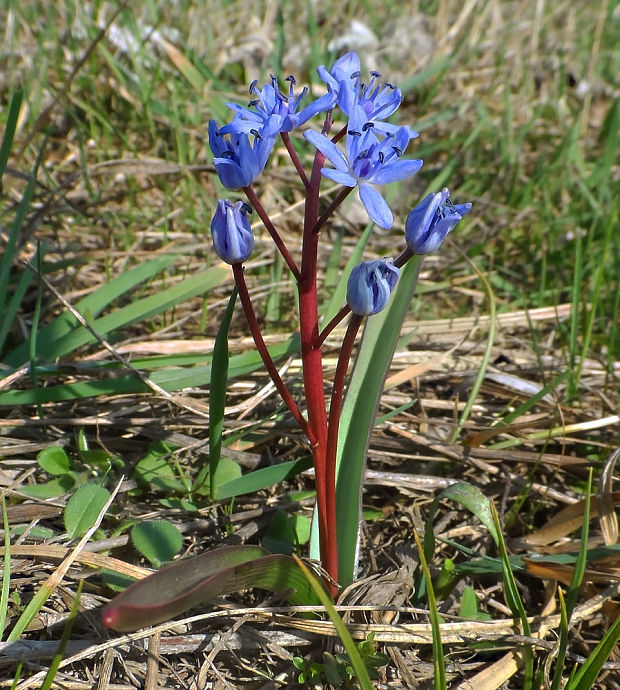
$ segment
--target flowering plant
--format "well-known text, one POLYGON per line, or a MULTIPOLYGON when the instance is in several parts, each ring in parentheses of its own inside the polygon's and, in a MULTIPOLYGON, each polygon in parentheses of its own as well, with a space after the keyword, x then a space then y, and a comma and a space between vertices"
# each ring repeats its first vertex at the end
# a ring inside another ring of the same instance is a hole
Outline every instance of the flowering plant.
POLYGON ((350 271, 344 307, 325 325, 319 319, 318 251, 322 228, 355 187, 370 220, 385 230, 393 226, 393 213, 377 187, 412 177, 422 167, 422 160, 405 158, 409 143, 419 135, 409 127, 385 122, 397 110, 403 98, 400 90, 388 82, 379 84, 380 74, 372 73, 367 83, 363 81, 359 57, 351 51, 337 60, 329 70, 322 65, 317 70, 328 92, 307 104, 308 89, 295 92, 295 79, 288 76, 289 90, 283 93, 275 76, 261 89, 255 81, 250 88, 252 98, 247 106, 228 104, 235 117, 221 128, 212 119, 207 132, 217 174, 224 188, 242 191, 249 202, 219 200, 211 224, 214 247, 221 260, 231 265, 238 293, 254 342, 274 385, 309 443, 315 472, 319 556, 333 596, 338 592, 339 567, 337 529, 336 472, 340 425, 347 374, 358 331, 364 319, 385 309, 398 282, 400 271, 411 258, 434 251, 471 207, 471 203, 453 205, 447 189, 431 194, 410 212, 406 220, 405 245, 396 257, 364 261, 350 271), (267 348, 245 278, 244 264, 255 247, 247 212, 254 208, 291 272, 299 296, 299 330, 303 376, 303 405, 298 402, 282 379, 267 348), (300 245, 295 251, 286 245, 252 185, 263 171, 279 136, 298 174, 305 193, 304 219, 300 245), (350 314, 340 351, 330 398, 327 405, 322 354, 325 338, 350 314), (315 149, 311 169, 307 172, 290 136, 304 125, 303 138, 315 149), (320 190, 323 177, 342 186, 322 214, 320 210, 320 190), (321 115, 320 132, 306 125, 321 115), (338 110, 345 121, 333 132, 338 110))

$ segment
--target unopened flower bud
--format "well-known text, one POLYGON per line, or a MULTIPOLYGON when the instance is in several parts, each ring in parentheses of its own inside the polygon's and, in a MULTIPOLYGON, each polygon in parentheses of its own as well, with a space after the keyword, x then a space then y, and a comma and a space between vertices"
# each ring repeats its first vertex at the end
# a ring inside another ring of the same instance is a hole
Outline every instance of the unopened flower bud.
POLYGON ((370 260, 357 265, 351 272, 348 282, 346 299, 353 313, 363 316, 367 316, 375 314, 382 310, 386 305, 392 292, 396 286, 399 276, 399 270, 391 261, 383 260, 370 260))
POLYGON ((253 249, 254 241, 249 221, 247 217, 247 205, 241 201, 234 203, 229 200, 219 199, 211 224, 211 232, 215 251, 224 262, 231 264, 241 263, 247 260, 253 249))
POLYGON ((439 248, 447 235, 466 214, 471 210, 472 203, 454 205, 451 201, 448 188, 444 188, 440 193, 430 194, 417 206, 410 212, 407 218, 405 227, 407 244, 410 250, 416 254, 428 254, 439 248))

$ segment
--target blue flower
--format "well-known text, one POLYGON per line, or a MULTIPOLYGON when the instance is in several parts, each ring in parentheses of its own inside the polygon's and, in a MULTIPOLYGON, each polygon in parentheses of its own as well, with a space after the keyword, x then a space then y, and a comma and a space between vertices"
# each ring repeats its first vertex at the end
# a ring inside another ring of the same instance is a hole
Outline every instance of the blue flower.
POLYGON ((396 286, 399 276, 399 270, 390 260, 370 260, 357 265, 351 272, 348 282, 346 300, 353 313, 363 316, 367 316, 375 314, 382 310, 386 305, 392 292, 396 286))
POLYGON ((305 132, 304 136, 333 164, 335 169, 322 167, 322 175, 345 186, 352 187, 358 186, 360 198, 370 218, 382 228, 391 228, 393 221, 392 213, 386 201, 372 185, 379 185, 409 178, 419 170, 422 165, 422 160, 400 160, 410 140, 410 131, 408 127, 400 127, 393 133, 388 133, 381 139, 376 136, 373 123, 367 121, 365 112, 360 106, 356 106, 351 114, 346 137, 346 157, 330 139, 323 135, 311 130, 305 132))
POLYGON ((337 94, 338 93, 342 82, 348 83, 352 75, 360 74, 360 61, 357 53, 351 51, 340 57, 328 71, 323 64, 317 68, 317 72, 320 78, 325 82, 330 90, 337 94))
POLYGON ((266 131, 268 136, 273 136, 281 132, 287 132, 303 124, 318 113, 332 108, 336 102, 336 94, 331 92, 310 103, 298 113, 297 110, 302 100, 308 93, 307 86, 296 96, 294 91, 295 81, 293 76, 286 77, 289 84, 289 92, 288 96, 282 93, 275 76, 271 76, 271 83, 267 83, 263 88, 259 89, 256 82, 251 83, 250 92, 254 97, 246 107, 232 103, 226 103, 235 113, 233 121, 220 129, 221 134, 243 132, 247 134, 257 131, 263 135, 266 131))
POLYGON ((265 129, 261 132, 254 130, 250 132, 254 138, 253 145, 250 141, 250 136, 244 132, 234 132, 228 135, 219 130, 214 120, 210 120, 208 129, 210 146, 213 152, 215 168, 221 182, 226 188, 231 190, 249 186, 263 170, 275 141, 275 133, 265 129))
MULTIPOLYGON (((361 83, 360 59, 355 52, 349 52, 336 61, 329 71, 322 65, 316 70, 330 90, 336 94, 338 105, 344 113, 350 116, 356 106, 361 106, 366 114, 366 121, 371 122, 375 125, 375 131, 382 134, 394 133, 400 128, 396 125, 382 122, 397 110, 402 101, 402 91, 386 81, 382 87, 375 82, 381 75, 376 72, 371 72, 371 78, 369 84, 361 83)), ((411 140, 419 135, 413 130, 408 128, 411 140)))
POLYGON ((454 205, 451 201, 448 188, 444 188, 440 193, 430 194, 417 206, 410 212, 406 220, 405 228, 407 245, 415 254, 428 254, 439 248, 447 235, 466 214, 470 211, 472 204, 468 203, 454 205))
POLYGON ((247 217, 247 205, 241 201, 234 203, 229 200, 219 199, 216 210, 211 222, 211 232, 215 251, 222 260, 229 264, 241 263, 247 260, 253 249, 254 241, 249 221, 247 217))

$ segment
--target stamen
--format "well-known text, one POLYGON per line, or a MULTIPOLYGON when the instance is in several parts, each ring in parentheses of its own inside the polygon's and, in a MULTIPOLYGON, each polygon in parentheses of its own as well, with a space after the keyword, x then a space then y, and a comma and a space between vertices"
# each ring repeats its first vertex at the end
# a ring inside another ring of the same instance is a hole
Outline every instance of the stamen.
POLYGON ((392 149, 396 154, 396 155, 400 157, 402 155, 403 151, 399 147, 393 146, 392 145, 392 149))
POLYGON ((350 130, 346 133, 351 136, 361 136, 363 135, 359 132, 354 130, 350 130))
POLYGON ((381 76, 381 74, 379 72, 375 71, 370 71, 371 76, 378 78, 382 77, 381 76))
POLYGON ((296 80, 294 76, 292 75, 288 75, 285 79, 285 81, 289 81, 290 83, 294 85, 296 84, 296 80))
POLYGON ((375 125, 372 121, 368 121, 363 125, 362 129, 364 132, 374 127, 375 125))
POLYGON ((251 214, 253 213, 253 209, 251 205, 246 202, 243 202, 241 208, 246 214, 251 214))
POLYGON ((256 93, 257 91, 258 80, 256 79, 252 81, 249 87, 249 93, 256 93))
POLYGON ((247 107, 249 108, 252 107, 255 107, 259 105, 260 101, 259 99, 254 99, 250 101, 249 102, 247 107))
POLYGON ((262 138, 259 131, 255 129, 251 129, 249 134, 253 134, 257 139, 262 139, 262 138))

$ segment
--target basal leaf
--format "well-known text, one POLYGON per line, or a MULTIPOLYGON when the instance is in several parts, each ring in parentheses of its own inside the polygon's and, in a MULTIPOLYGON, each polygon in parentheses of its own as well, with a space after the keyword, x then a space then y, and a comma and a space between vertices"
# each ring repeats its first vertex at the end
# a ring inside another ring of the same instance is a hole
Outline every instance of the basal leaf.
POLYGON ((68 474, 70 470, 70 461, 65 451, 62 447, 54 445, 44 449, 37 454, 37 464, 50 474, 60 476, 68 474))
POLYGON ((262 547, 245 545, 241 546, 222 546, 190 559, 181 560, 131 585, 103 609, 102 620, 105 626, 121 632, 129 632, 167 620, 193 607, 222 595, 254 587, 277 592, 291 591, 287 599, 293 604, 313 604, 318 601, 311 587, 292 557, 267 553, 262 547))
POLYGON ((70 537, 81 536, 85 534, 95 523, 101 511, 110 497, 110 493, 99 484, 91 483, 80 487, 71 497, 67 503, 64 513, 64 520, 65 528, 70 537))
POLYGON ((131 539, 134 546, 140 552, 156 567, 160 567, 165 562, 171 560, 173 556, 177 554, 181 548, 183 539, 181 533, 175 525, 165 519, 155 521, 146 521, 137 523, 131 530, 131 539))

